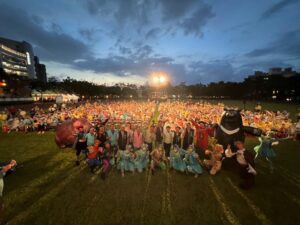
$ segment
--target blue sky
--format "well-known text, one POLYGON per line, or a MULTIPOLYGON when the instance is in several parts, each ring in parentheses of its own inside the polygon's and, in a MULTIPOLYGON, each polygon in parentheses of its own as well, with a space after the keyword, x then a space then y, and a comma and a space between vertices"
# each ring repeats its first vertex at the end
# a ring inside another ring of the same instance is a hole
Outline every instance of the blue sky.
POLYGON ((30 42, 34 47, 35 54, 40 57, 40 61, 47 65, 48 76, 56 76, 62 78, 68 76, 78 79, 110 84, 121 82, 143 84, 152 72, 161 71, 169 74, 173 83, 185 82, 190 83, 205 83, 221 81, 241 81, 255 70, 262 70, 267 71, 271 66, 292 67, 296 70, 300 71, 300 24, 299 20, 300 0, 254 0, 250 1, 228 0, 117 0, 54 0, 50 1, 32 0, 0 0, 0 36, 17 40, 24 40, 30 42))

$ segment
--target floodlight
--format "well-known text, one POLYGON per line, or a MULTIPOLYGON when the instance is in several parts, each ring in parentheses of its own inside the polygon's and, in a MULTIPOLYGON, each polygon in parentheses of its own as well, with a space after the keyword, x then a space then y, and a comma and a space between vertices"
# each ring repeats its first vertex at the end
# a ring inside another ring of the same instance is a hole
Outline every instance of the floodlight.
POLYGON ((159 77, 155 76, 153 78, 153 82, 156 83, 158 83, 160 81, 159 77))
POLYGON ((167 79, 163 76, 160 76, 159 79, 160 83, 164 83, 166 80, 167 79))

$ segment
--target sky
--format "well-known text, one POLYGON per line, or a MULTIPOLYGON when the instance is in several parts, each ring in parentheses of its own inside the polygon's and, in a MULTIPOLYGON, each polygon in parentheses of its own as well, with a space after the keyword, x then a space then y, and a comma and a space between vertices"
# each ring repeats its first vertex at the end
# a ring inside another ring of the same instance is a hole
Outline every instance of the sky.
POLYGON ((101 84, 129 83, 142 84, 149 80, 149 76, 156 72, 163 72, 169 75, 173 85, 184 81, 188 84, 224 81, 240 81, 257 70, 267 71, 272 67, 291 67, 295 70, 300 71, 300 24, 299 20, 300 0, 253 0, 249 1, 229 0, 75 0, 0 0, 0 36, 20 41, 24 40, 32 44, 35 55, 39 56, 41 62, 46 64, 48 77, 55 76, 62 80, 68 76, 76 79, 89 81, 101 84))

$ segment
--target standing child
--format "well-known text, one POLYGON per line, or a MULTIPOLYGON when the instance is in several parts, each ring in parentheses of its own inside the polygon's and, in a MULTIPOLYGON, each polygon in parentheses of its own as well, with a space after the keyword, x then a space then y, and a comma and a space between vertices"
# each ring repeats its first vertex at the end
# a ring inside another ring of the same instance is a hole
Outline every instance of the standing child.
POLYGON ((75 146, 76 152, 76 164, 77 166, 80 165, 80 155, 82 151, 85 151, 87 146, 86 145, 86 137, 83 127, 79 127, 78 133, 76 135, 76 142, 75 146))
POLYGON ((272 131, 268 131, 270 132, 267 132, 266 136, 263 136, 259 137, 260 144, 254 148, 255 153, 256 151, 255 160, 260 159, 266 159, 269 164, 270 173, 273 173, 274 168, 272 160, 276 157, 276 154, 272 146, 277 145, 279 144, 279 140, 284 140, 288 138, 285 138, 277 139, 273 137, 274 135, 272 131))
POLYGON ((248 189, 254 186, 256 172, 254 168, 255 167, 254 162, 254 154, 251 152, 245 149, 244 144, 244 143, 240 141, 233 142, 237 150, 234 154, 231 150, 229 144, 225 152, 226 157, 231 158, 233 159, 232 170, 239 173, 241 180, 239 187, 243 189, 248 189))

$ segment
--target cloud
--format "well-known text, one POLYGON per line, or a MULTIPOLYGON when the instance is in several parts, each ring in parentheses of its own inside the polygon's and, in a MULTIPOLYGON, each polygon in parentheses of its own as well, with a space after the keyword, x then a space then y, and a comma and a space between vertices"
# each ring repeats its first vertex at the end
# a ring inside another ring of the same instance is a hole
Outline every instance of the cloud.
MULTIPOLYGON (((94 27, 90 28, 79 28, 78 31, 80 35, 84 38, 89 41, 94 41, 96 39, 97 33, 102 32, 102 29, 94 27)), ((97 39, 99 40, 98 37, 97 39)))
POLYGON ((161 28, 157 27, 151 29, 145 34, 145 38, 148 39, 156 39, 161 31, 161 28))
POLYGON ((278 2, 279 3, 274 4, 263 13, 261 17, 261 20, 267 19, 273 16, 273 15, 278 13, 288 6, 293 4, 299 2, 299 0, 282 0, 278 2))
POLYGON ((231 63, 225 60, 212 60, 207 62, 199 61, 194 62, 189 65, 189 70, 190 68, 189 74, 190 78, 189 83, 199 83, 197 82, 206 83, 215 82, 223 80, 230 81, 238 81, 240 80, 239 76, 235 72, 233 67, 231 63))
POLYGON ((103 58, 95 58, 91 57, 84 61, 78 61, 74 63, 75 68, 82 70, 90 70, 99 73, 112 73, 121 76, 126 76, 129 74, 133 74, 142 76, 146 76, 153 71, 158 70, 169 69, 175 66, 173 59, 166 57, 155 57, 135 58, 131 56, 125 57, 127 56, 120 56, 114 55, 116 56, 112 56, 103 58))
POLYGON ((197 4, 202 4, 202 1, 200 0, 184 0, 186 1, 178 0, 161 0, 163 1, 159 1, 161 5, 162 11, 162 19, 166 21, 175 20, 177 20, 182 17, 194 7, 196 7, 199 5, 197 4))
POLYGON ((120 46, 119 48, 119 52, 123 55, 127 55, 132 53, 131 49, 123 46, 120 46))
POLYGON ((48 32, 41 24, 42 23, 37 23, 36 16, 29 15, 25 11, 11 7, 5 4, 0 4, 0 36, 1 36, 17 40, 25 40, 33 44, 35 52, 40 58, 42 61, 47 60, 59 62, 64 63, 71 63, 74 59, 83 58, 90 54, 88 47, 83 43, 64 33, 60 27, 57 24, 53 23, 51 28, 48 32))
POLYGON ((203 34, 202 29, 209 19, 215 16, 212 12, 211 8, 212 7, 206 4, 203 4, 202 6, 189 17, 184 19, 180 24, 180 25, 183 29, 183 30, 186 35, 193 34, 196 36, 200 36, 200 38, 203 34))
POLYGON ((278 38, 278 39, 264 47, 256 49, 247 53, 246 56, 249 57, 258 57, 280 55, 291 57, 300 58, 300 41, 299 43, 300 37, 300 29, 295 29, 297 30, 290 31, 285 33, 278 38))
POLYGON ((158 38, 158 34, 165 35, 175 35, 177 31, 181 29, 184 35, 193 35, 200 38, 203 34, 202 30, 210 18, 216 16, 212 11, 212 7, 203 0, 125 0, 127 1, 119 0, 102 1, 96 0, 90 0, 85 3, 88 11, 91 15, 101 18, 105 15, 105 18, 109 17, 111 22, 117 26, 117 31, 126 35, 136 33, 145 40, 158 38))

